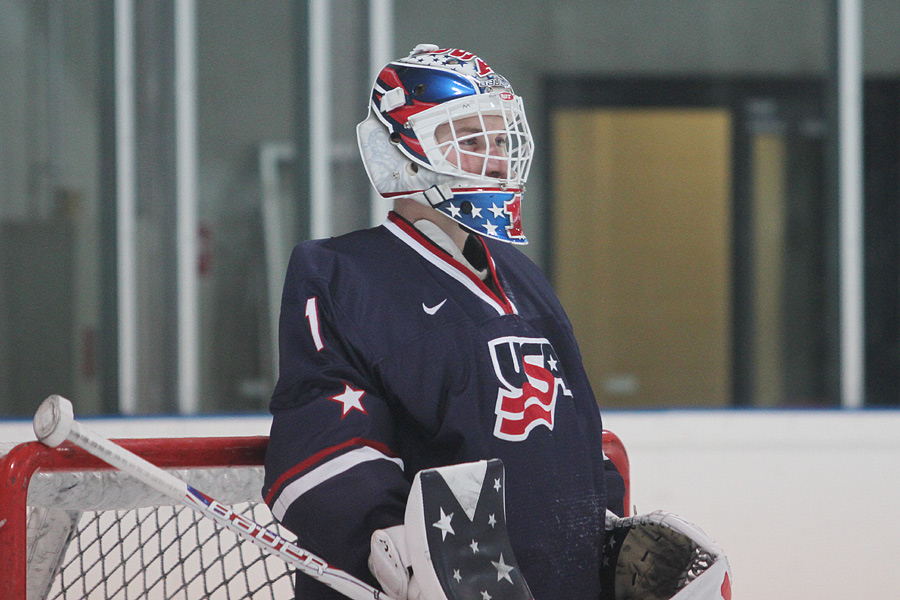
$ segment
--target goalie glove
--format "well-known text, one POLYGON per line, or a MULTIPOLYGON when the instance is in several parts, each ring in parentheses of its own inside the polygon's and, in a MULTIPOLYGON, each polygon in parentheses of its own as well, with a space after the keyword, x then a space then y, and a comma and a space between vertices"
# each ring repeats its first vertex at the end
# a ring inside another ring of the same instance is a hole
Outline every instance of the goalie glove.
POLYGON ((412 569, 407 546, 405 528, 403 524, 383 530, 376 530, 371 537, 368 565, 371 572, 387 594, 399 600, 423 600, 417 581, 412 576, 412 569))
POLYGON ((601 565, 601 600, 731 600, 731 573, 727 558, 719 545, 696 526, 671 513, 656 511, 651 513, 627 518, 619 518, 607 511, 606 538, 601 565))
POLYGON ((387 593, 401 600, 458 600, 490 597, 494 600, 532 600, 532 596, 515 559, 506 530, 504 469, 501 461, 496 459, 424 470, 416 474, 407 503, 404 525, 376 531, 371 538, 369 568, 387 593), (474 553, 471 545, 477 542, 479 551, 474 553))

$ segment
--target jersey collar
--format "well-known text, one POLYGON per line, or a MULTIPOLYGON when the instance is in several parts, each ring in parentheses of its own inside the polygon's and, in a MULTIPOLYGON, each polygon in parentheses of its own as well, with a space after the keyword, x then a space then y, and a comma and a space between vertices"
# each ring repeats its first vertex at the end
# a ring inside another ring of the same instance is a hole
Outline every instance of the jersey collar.
MULTIPOLYGON (((497 277, 495 263, 485 245, 485 249, 490 275, 497 284, 497 294, 476 276, 477 275, 424 235, 410 223, 396 213, 391 211, 384 226, 394 235, 433 265, 457 281, 489 305, 501 315, 510 314, 518 314, 516 307, 508 298, 500 285, 497 277)), ((483 244, 483 240, 478 240, 483 244)))

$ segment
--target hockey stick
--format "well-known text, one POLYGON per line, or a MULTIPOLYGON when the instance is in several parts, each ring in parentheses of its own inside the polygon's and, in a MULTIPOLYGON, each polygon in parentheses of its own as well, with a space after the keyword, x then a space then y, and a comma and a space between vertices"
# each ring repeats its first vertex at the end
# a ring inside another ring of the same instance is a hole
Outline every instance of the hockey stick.
POLYGON ((50 395, 40 406, 35 415, 33 424, 36 437, 47 446, 56 447, 67 439, 91 454, 137 479, 157 491, 191 508, 242 538, 251 542, 266 552, 277 556, 296 569, 354 600, 392 600, 389 596, 294 544, 191 487, 183 481, 87 428, 74 420, 73 409, 70 401, 58 395, 50 395))

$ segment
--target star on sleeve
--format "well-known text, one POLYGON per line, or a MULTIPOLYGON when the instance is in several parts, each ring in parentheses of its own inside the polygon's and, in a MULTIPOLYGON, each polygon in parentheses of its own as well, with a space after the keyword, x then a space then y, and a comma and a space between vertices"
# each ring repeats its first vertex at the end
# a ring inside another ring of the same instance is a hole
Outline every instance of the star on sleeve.
POLYGON ((368 414, 361 402, 366 391, 353 389, 349 384, 345 383, 345 387, 342 393, 330 398, 329 400, 342 404, 342 409, 341 420, 352 410, 356 410, 365 414, 368 414))

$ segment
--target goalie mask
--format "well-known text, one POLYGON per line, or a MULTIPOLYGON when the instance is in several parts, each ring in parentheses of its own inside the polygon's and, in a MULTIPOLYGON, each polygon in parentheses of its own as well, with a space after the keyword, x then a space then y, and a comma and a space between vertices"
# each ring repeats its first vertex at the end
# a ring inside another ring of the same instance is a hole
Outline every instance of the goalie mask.
POLYGON ((441 212, 473 232, 502 241, 520 244, 528 243, 521 228, 521 201, 533 154, 533 142, 527 123, 521 98, 515 95, 508 82, 472 53, 457 49, 441 49, 432 45, 419 45, 407 57, 389 63, 378 75, 371 94, 368 117, 357 126, 358 143, 367 174, 378 193, 385 198, 410 197, 441 212))

